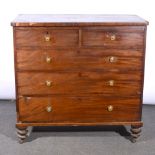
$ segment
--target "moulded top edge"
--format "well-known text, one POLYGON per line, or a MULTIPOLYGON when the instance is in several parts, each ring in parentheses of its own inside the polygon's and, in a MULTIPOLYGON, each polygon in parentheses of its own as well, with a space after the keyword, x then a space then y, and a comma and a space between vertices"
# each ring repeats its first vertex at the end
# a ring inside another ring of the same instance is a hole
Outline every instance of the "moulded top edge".
POLYGON ((11 23, 12 26, 103 26, 124 25, 128 26, 133 25, 137 26, 144 25, 148 25, 149 23, 149 22, 136 15, 110 15, 92 14, 50 14, 20 14, 22 15, 18 15, 16 19, 13 21, 11 23))

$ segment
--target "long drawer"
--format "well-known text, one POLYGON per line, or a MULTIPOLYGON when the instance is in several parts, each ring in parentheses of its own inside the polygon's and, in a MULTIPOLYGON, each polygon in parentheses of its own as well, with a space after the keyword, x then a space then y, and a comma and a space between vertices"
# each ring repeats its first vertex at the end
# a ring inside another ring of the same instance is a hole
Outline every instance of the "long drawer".
POLYGON ((28 94, 77 94, 88 93, 102 94, 123 95, 134 95, 138 93, 140 93, 141 87, 141 72, 136 72, 132 71, 128 72, 86 72, 82 71, 80 72, 73 72, 59 73, 33 72, 18 72, 17 75, 17 79, 18 93, 27 95, 28 94))
POLYGON ((128 69, 141 70, 143 65, 142 64, 142 53, 144 53, 140 50, 124 50, 96 49, 95 50, 91 49, 67 50, 48 50, 34 49, 28 50, 17 50, 17 69, 20 70, 49 70, 54 71, 75 70, 102 70, 119 69, 123 69, 127 70, 128 69))
POLYGON ((140 100, 138 96, 135 98, 136 97, 120 98, 107 98, 100 96, 87 96, 83 97, 77 96, 72 97, 64 96, 54 96, 52 97, 23 97, 19 99, 19 120, 23 122, 50 122, 57 123, 55 122, 68 123, 91 123, 95 122, 97 123, 101 122, 130 121, 135 121, 139 119, 140 106, 140 100))

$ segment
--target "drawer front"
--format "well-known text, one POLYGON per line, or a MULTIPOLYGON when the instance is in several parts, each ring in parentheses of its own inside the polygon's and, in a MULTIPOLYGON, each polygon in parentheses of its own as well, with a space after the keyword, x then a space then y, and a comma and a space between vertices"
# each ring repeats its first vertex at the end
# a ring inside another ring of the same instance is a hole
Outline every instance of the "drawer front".
POLYGON ((62 29, 46 28, 40 28, 42 27, 34 28, 30 27, 28 28, 16 28, 15 35, 16 42, 16 46, 17 48, 20 47, 45 47, 66 46, 64 47, 77 46, 78 44, 78 30, 70 29, 66 29, 60 28, 62 29))
POLYGON ((134 95, 138 93, 140 93, 141 87, 141 72, 135 72, 131 71, 133 72, 120 73, 122 72, 108 72, 110 73, 102 72, 103 73, 99 72, 100 73, 94 72, 75 72, 69 73, 71 72, 63 73, 42 73, 22 72, 18 72, 17 76, 18 92, 20 94, 26 94, 24 95, 33 94, 83 94, 88 93, 103 94, 124 95, 128 94, 129 95, 134 95))
POLYGON ((125 121, 136 121, 140 119, 139 117, 140 111, 139 106, 140 108, 140 101, 139 97, 135 98, 131 97, 125 98, 106 98, 101 96, 81 97, 77 97, 55 96, 53 97, 29 97, 25 98, 23 97, 19 99, 19 120, 25 122, 47 122, 60 123, 58 122, 65 123, 91 123, 95 122, 96 123, 107 122, 112 121, 110 122, 125 121))
POLYGON ((17 50, 17 69, 22 70, 50 70, 54 71, 75 70, 101 70, 120 69, 124 69, 141 70, 142 68, 142 56, 143 52, 139 50, 108 50, 110 49, 102 50, 86 50, 82 49, 80 50, 17 50))
POLYGON ((143 48, 144 36, 144 27, 126 27, 121 26, 123 27, 111 27, 91 28, 83 29, 82 34, 82 45, 85 46, 98 46, 112 48, 141 48, 141 49, 143 48))

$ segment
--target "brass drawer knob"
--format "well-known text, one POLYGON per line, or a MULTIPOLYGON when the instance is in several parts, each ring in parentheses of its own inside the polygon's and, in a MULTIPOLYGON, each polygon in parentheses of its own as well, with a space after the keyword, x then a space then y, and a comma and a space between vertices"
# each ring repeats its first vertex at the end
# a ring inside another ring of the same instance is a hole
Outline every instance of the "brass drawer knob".
POLYGON ((117 61, 117 57, 111 56, 109 58, 109 62, 112 63, 116 62, 117 61))
POLYGON ((45 84, 47 87, 51 87, 52 85, 52 81, 47 80, 46 82, 45 80, 45 84))
POLYGON ((46 42, 49 42, 51 38, 50 37, 49 35, 45 35, 44 38, 46 42))
POLYGON ((53 62, 52 61, 52 58, 47 56, 46 58, 46 62, 49 63, 53 62))
POLYGON ((114 86, 114 82, 115 84, 114 80, 109 80, 108 82, 109 86, 114 86))
POLYGON ((113 33, 110 37, 111 41, 112 41, 116 40, 116 35, 114 34, 113 33))
POLYGON ((111 105, 110 104, 107 108, 108 111, 111 112, 113 111, 113 106, 111 105))
POLYGON ((47 112, 51 112, 52 111, 52 107, 51 106, 47 106, 46 109, 47 112))

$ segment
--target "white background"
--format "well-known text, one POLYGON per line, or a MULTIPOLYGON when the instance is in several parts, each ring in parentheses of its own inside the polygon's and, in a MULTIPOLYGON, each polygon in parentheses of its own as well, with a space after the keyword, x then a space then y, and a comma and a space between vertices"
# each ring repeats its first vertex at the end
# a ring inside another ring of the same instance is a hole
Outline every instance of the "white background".
POLYGON ((0 3, 0 99, 14 99, 15 97, 14 71, 13 58, 13 43, 12 26, 11 28, 10 23, 18 14, 22 14, 26 13, 31 14, 61 14, 136 14, 148 20, 150 24, 148 28, 147 38, 146 59, 145 75, 144 96, 144 104, 155 104, 155 68, 154 70, 155 62, 155 8, 152 0, 74 0, 45 0, 41 1, 37 0, 1 0, 0 3))

